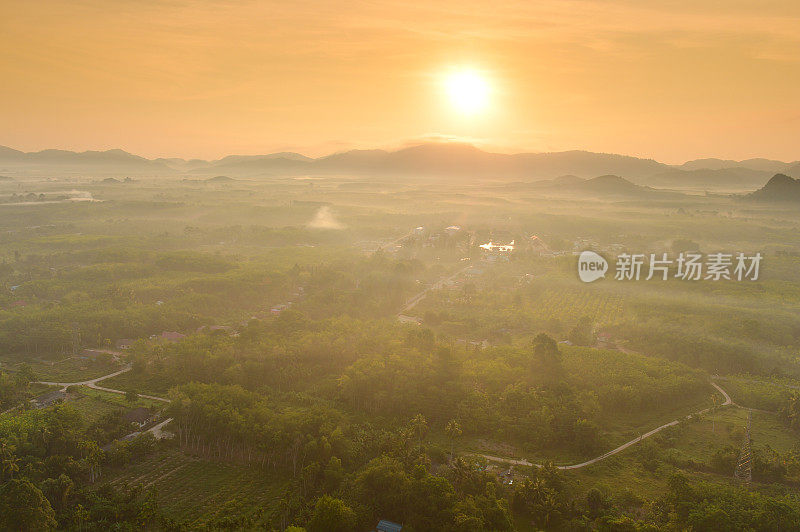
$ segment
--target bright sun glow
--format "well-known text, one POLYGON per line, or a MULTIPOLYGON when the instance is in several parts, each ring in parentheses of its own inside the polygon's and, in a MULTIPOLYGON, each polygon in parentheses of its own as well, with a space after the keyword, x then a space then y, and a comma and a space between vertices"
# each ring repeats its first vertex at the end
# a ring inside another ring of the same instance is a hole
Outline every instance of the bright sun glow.
POLYGON ((463 113, 468 114, 476 113, 483 110, 486 106, 488 102, 489 88, 487 82, 479 73, 469 70, 459 70, 448 75, 445 80, 445 86, 447 94, 453 106, 463 113))

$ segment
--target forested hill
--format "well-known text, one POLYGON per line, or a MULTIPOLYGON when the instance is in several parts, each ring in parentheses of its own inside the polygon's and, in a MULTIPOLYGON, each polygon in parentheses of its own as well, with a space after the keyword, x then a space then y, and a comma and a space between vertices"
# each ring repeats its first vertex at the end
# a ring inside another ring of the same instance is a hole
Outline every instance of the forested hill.
POLYGON ((800 179, 795 179, 784 174, 776 174, 760 189, 746 196, 748 200, 756 201, 779 202, 800 202, 800 179))

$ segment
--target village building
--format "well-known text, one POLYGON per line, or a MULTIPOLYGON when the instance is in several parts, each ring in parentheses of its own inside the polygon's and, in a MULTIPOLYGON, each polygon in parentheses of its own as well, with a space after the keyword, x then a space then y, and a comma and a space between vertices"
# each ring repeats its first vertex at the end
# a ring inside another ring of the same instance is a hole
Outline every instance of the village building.
POLYGON ((403 526, 399 524, 386 520, 380 520, 378 524, 376 525, 375 532, 401 532, 403 526))
POLYGON ((136 340, 130 339, 120 339, 116 341, 115 345, 117 349, 124 350, 130 349, 133 345, 135 341, 136 340))
POLYGON ((419 325, 421 325, 422 321, 421 318, 401 314, 397 316, 397 320, 401 323, 419 325))
POLYGON ((126 422, 139 427, 143 427, 153 420, 153 414, 149 409, 142 407, 138 407, 128 411, 123 414, 123 418, 126 422))
POLYGON ((179 332, 169 331, 165 331, 161 333, 160 338, 161 340, 169 342, 176 342, 186 337, 187 336, 179 332))
POLYGON ((287 309, 289 305, 285 304, 280 304, 271 308, 270 311, 272 315, 277 315, 287 309))

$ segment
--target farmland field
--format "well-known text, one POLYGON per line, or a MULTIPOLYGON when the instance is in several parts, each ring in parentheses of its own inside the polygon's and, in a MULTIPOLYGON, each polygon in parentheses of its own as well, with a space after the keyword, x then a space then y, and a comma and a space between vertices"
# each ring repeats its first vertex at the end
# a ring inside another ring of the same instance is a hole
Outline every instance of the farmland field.
POLYGON ((281 495, 287 480, 274 473, 260 469, 205 460, 186 455, 178 450, 154 456, 130 465, 123 471, 109 471, 103 481, 116 487, 137 486, 155 490, 159 506, 167 516, 191 528, 199 528, 223 519, 227 510, 235 509, 236 515, 252 516, 258 512, 277 512, 281 495))
POLYGON ((41 359, 25 360, 24 357, 10 355, 0 358, 3 367, 14 371, 19 369, 22 363, 27 364, 38 380, 53 382, 73 382, 84 381, 112 373, 119 370, 121 366, 117 363, 110 360, 110 355, 106 358, 95 360, 73 356, 49 360, 41 359))

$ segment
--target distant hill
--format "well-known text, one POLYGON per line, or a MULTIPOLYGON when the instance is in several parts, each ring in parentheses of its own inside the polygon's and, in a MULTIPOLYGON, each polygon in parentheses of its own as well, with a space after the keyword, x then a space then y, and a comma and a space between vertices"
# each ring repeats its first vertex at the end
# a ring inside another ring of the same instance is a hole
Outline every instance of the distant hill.
POLYGON ((643 179, 642 182, 652 186, 671 188, 724 189, 738 188, 745 189, 757 186, 770 176, 772 172, 761 171, 743 167, 730 167, 717 169, 701 168, 689 170, 683 170, 675 168, 664 171, 643 179))
POLYGON ((301 175, 309 170, 309 162, 292 158, 267 156, 241 157, 237 156, 210 163, 195 165, 190 168, 192 173, 216 173, 223 172, 236 175, 261 175, 265 174, 276 175, 301 175))
POLYGON ((0 147, 0 168, 7 170, 33 172, 72 173, 77 172, 86 173, 91 175, 126 174, 134 173, 163 174, 174 173, 174 170, 163 162, 149 160, 118 149, 103 151, 95 151, 75 152, 63 150, 50 149, 37 152, 23 152, 5 147, 0 147))
POLYGON ((624 176, 631 184, 672 188, 715 189, 750 188, 762 183, 780 166, 779 172, 800 174, 800 165, 788 170, 789 163, 764 159, 737 161, 717 159, 698 159, 675 167, 651 159, 605 153, 574 151, 511 154, 490 152, 465 143, 425 143, 396 150, 368 149, 351 150, 315 158, 292 152, 281 152, 263 155, 232 155, 211 161, 195 159, 167 158, 148 159, 120 150, 74 152, 63 150, 47 150, 27 153, 0 145, 0 172, 10 174, 83 174, 100 177, 131 175, 188 175, 207 177, 223 175, 238 177, 326 175, 358 176, 380 179, 462 179, 509 181, 551 180, 563 176, 585 179, 600 175, 624 176))
POLYGON ((614 196, 624 198, 652 199, 683 196, 681 194, 651 188, 646 186, 638 185, 617 175, 608 174, 588 179, 584 179, 573 175, 560 176, 555 179, 524 183, 510 183, 506 188, 522 191, 534 191, 549 194, 566 194, 571 195, 575 194, 588 197, 605 197, 614 196))
POLYGON ((212 177, 205 180, 206 182, 210 182, 223 183, 236 181, 235 179, 227 176, 221 175, 213 177, 212 177))
POLYGON ((241 158, 226 158, 210 163, 206 168, 196 167, 193 172, 224 172, 228 174, 248 174, 333 175, 400 176, 426 178, 460 178, 467 177, 487 179, 550 179, 566 174, 588 177, 600 174, 617 174, 636 177, 651 175, 671 168, 654 160, 618 155, 578 151, 547 153, 530 153, 508 154, 487 152, 468 144, 446 143, 428 143, 394 151, 380 150, 352 150, 313 159, 282 155, 241 158))
POLYGON ((585 181, 584 179, 574 175, 566 175, 560 176, 552 180, 552 184, 559 186, 573 187, 579 185, 585 181))
POLYGON ((792 163, 788 163, 780 161, 761 158, 753 158, 739 161, 709 158, 688 161, 678 168, 686 170, 698 170, 702 169, 713 170, 722 170, 727 169, 740 168, 773 174, 777 172, 785 171, 792 163))
POLYGON ((755 201, 784 202, 800 202, 800 179, 795 179, 784 174, 776 174, 760 189, 746 196, 744 198, 755 201))
POLYGON ((621 177, 614 175, 604 175, 586 180, 578 186, 584 190, 605 193, 622 193, 641 192, 647 190, 647 187, 643 187, 635 184, 621 177))

